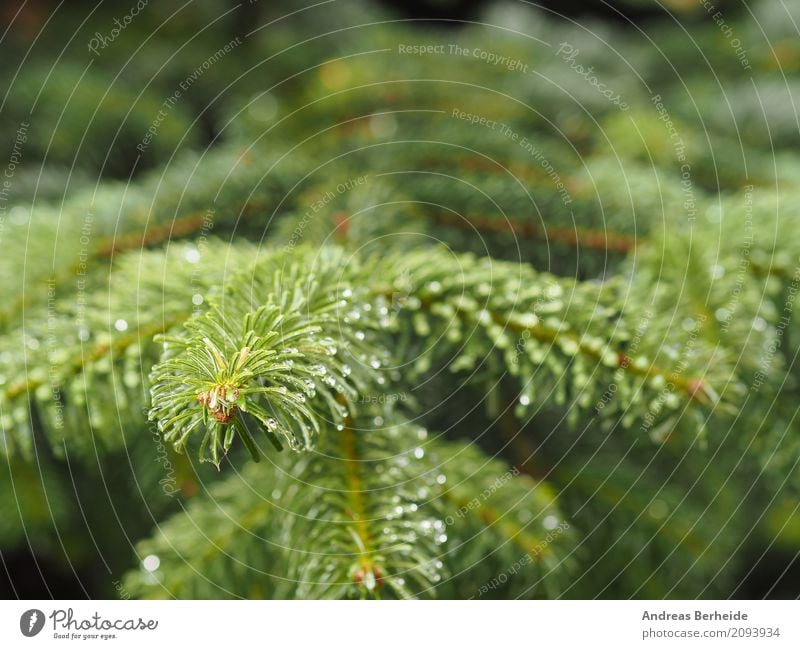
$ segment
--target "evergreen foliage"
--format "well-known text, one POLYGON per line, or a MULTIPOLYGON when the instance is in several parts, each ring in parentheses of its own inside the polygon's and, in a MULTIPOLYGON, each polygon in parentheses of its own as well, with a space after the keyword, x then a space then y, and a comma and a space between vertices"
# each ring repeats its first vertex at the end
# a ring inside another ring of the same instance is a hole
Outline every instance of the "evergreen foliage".
POLYGON ((732 12, 728 20, 748 57, 752 79, 721 29, 689 9, 681 26, 662 16, 636 28, 564 21, 515 3, 494 3, 479 22, 414 24, 367 3, 272 3, 233 10, 221 0, 203 0, 194 11, 149 7, 85 67, 85 43, 112 18, 103 11, 82 27, 78 9, 68 11, 76 38, 51 37, 64 61, 39 48, 1 73, 10 88, 0 121, 10 134, 31 123, 8 156, 19 161, 0 205, 0 277, 6 296, 0 310, 0 552, 24 549, 71 568, 93 596, 251 598, 726 597, 739 594, 765 548, 795 556, 800 548, 797 411, 798 183, 795 44, 775 3, 758 2, 755 19, 732 12), (200 69, 143 151, 136 152, 166 99, 200 69), (401 46, 442 44, 442 52, 404 53, 401 46), (591 79, 601 80, 626 106, 600 93, 591 79), (236 45, 205 67, 198 67, 231 41, 236 45), (480 53, 507 58, 495 66, 480 53))

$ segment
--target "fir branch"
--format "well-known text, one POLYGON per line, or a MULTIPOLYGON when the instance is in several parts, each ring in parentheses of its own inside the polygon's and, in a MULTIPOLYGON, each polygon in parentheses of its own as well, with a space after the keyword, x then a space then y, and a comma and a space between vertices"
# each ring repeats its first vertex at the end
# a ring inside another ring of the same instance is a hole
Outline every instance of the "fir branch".
POLYGON ((635 360, 618 345, 634 336, 633 328, 618 310, 627 287, 620 282, 595 285, 541 276, 525 267, 463 255, 458 258, 434 249, 422 253, 360 260, 332 247, 314 253, 306 248, 271 255, 228 285, 224 312, 218 308, 189 323, 187 335, 168 338, 167 360, 153 371, 153 415, 166 435, 180 450, 195 427, 206 431, 203 448, 210 443, 213 461, 219 463, 219 451, 230 448, 237 411, 251 412, 267 432, 278 429, 294 449, 311 448, 320 416, 296 403, 313 393, 321 392, 315 403, 327 402, 326 412, 340 425, 345 414, 332 395, 310 368, 323 368, 329 379, 344 389, 352 413, 356 390, 351 379, 358 377, 362 388, 374 380, 400 382, 400 376, 382 376, 379 357, 392 357, 397 364, 414 359, 414 372, 405 371, 402 382, 419 380, 435 362, 448 364, 454 370, 470 369, 490 354, 500 355, 509 374, 517 378, 521 392, 518 410, 566 403, 568 390, 576 395, 569 409, 574 422, 581 411, 598 414, 591 385, 622 384, 630 376, 625 392, 636 396, 636 402, 605 403, 601 416, 612 426, 620 416, 629 425, 649 419, 648 429, 670 424, 669 411, 678 412, 682 402, 714 407, 720 398, 708 380, 705 368, 716 353, 692 342, 692 354, 678 371, 662 368, 642 356, 652 343, 641 342, 635 360), (256 345, 265 354, 275 354, 275 365, 261 365, 234 380, 219 371, 235 364, 237 356, 256 345), (289 336, 295 326, 311 353, 287 350, 267 342, 278 336, 269 323, 287 318, 289 336), (416 340, 400 348, 378 332, 395 329, 416 330, 416 340), (318 355, 319 343, 341 352, 327 361, 318 355), (339 278, 321 291, 319 277, 339 278), (275 400, 276 380, 286 391, 286 397, 275 400), (359 369, 349 381, 344 367, 359 369), (301 381, 316 381, 315 385, 298 389, 301 381), (376 330, 368 345, 364 330, 376 330), (392 316, 388 311, 390 302, 399 310, 392 316), (667 398, 660 396, 665 386, 671 386, 667 398), (375 361, 364 363, 370 353, 375 361), (305 266, 296 260, 309 258, 305 266))
POLYGON ((556 493, 547 482, 533 479, 495 459, 488 458, 474 445, 450 443, 446 446, 431 445, 430 451, 441 461, 441 471, 447 478, 438 498, 444 510, 451 512, 443 517, 447 524, 448 550, 445 561, 454 577, 445 586, 445 591, 461 598, 494 598, 514 595, 525 598, 557 596, 570 582, 570 576, 575 565, 575 545, 579 535, 558 507, 556 493))
POLYGON ((196 154, 182 155, 166 173, 151 174, 134 186, 105 183, 91 191, 85 190, 69 197, 60 206, 40 205, 19 205, 14 208, 19 214, 14 223, 3 231, 3 242, 11 252, 0 261, 0 280, 19 288, 0 309, 0 327, 14 325, 16 316, 23 308, 29 309, 46 301, 47 293, 41 289, 50 279, 58 282, 59 298, 66 299, 114 253, 154 246, 171 239, 185 238, 200 233, 206 238, 212 230, 220 232, 251 220, 264 207, 284 198, 286 210, 294 204, 285 198, 294 180, 294 174, 288 163, 280 167, 273 161, 272 173, 266 176, 262 167, 253 163, 238 144, 218 149, 200 160, 196 154), (53 262, 31 267, 28 261, 32 256, 53 262), (15 279, 21 276, 26 278, 22 286, 15 279), (32 239, 28 235, 32 230, 38 235, 32 239))
POLYGON ((357 545, 360 555, 358 561, 360 566, 355 576, 355 580, 369 590, 375 590, 383 579, 380 567, 375 565, 373 557, 372 543, 368 526, 369 514, 365 505, 363 495, 363 485, 360 473, 360 461, 357 447, 358 443, 351 418, 347 417, 344 422, 344 428, 341 432, 341 444, 345 454, 344 460, 345 464, 346 482, 348 489, 349 510, 358 541, 357 545))
MULTIPOLYGON (((425 371, 436 356, 456 369, 475 369, 481 359, 492 353, 501 355, 508 372, 521 381, 523 411, 532 405, 542 388, 532 382, 544 380, 553 387, 556 404, 561 397, 557 395, 569 385, 565 372, 577 371, 581 375, 582 387, 577 396, 589 391, 588 385, 616 384, 626 375, 638 380, 630 388, 655 394, 667 385, 690 402, 714 406, 721 398, 711 386, 713 377, 723 386, 728 383, 727 367, 711 378, 701 357, 714 358, 716 349, 696 347, 687 362, 699 373, 695 375, 683 366, 680 372, 660 367, 644 356, 647 350, 661 348, 640 337, 636 358, 625 352, 625 343, 635 336, 634 319, 625 317, 620 308, 629 288, 624 282, 614 281, 603 284, 577 283, 537 274, 525 267, 466 256, 453 263, 446 255, 439 258, 429 252, 418 257, 407 255, 401 264, 405 271, 402 282, 376 289, 385 299, 392 294, 409 296, 397 301, 408 313, 418 335, 424 338, 436 336, 442 341, 433 352, 417 359, 416 366, 425 371), (576 365, 581 356, 593 364, 582 368, 576 365), (559 373, 549 378, 549 370, 559 373), (463 331, 472 332, 467 339, 463 331), (555 361, 558 352, 564 355, 555 361)), ((624 403, 621 408, 630 422, 635 404, 624 403)), ((574 417, 583 403, 573 403, 571 409, 574 417)), ((649 398, 637 394, 646 404, 649 398)), ((667 406, 678 408, 674 401, 667 406)), ((646 416, 647 406, 640 416, 646 416)))
MULTIPOLYGON (((435 597, 439 586, 464 598, 485 574, 501 574, 522 552, 508 545, 508 528, 519 525, 529 536, 535 526, 546 534, 552 515, 562 519, 546 486, 523 480, 504 481, 490 496, 504 512, 493 525, 471 515, 461 516, 451 493, 457 490, 460 503, 486 497, 483 491, 508 472, 500 462, 488 459, 473 447, 428 438, 425 430, 401 421, 382 421, 377 429, 372 412, 342 431, 328 430, 320 439, 319 453, 280 454, 273 463, 251 464, 212 487, 209 496, 195 500, 187 510, 166 523, 153 538, 140 544, 138 556, 157 555, 161 565, 154 574, 143 568, 129 573, 125 584, 135 595, 147 597, 253 597, 284 598, 435 597), (477 552, 486 559, 474 572, 459 570, 448 578, 444 562, 451 564, 463 552, 477 552)), ((514 580, 517 593, 534 586, 529 595, 558 591, 561 575, 547 568, 553 562, 567 567, 563 554, 573 541, 572 531, 553 539, 537 562, 520 571, 514 580)), ((532 554, 543 542, 523 548, 532 554)))
POLYGON ((643 243, 641 239, 622 233, 605 230, 589 230, 539 226, 532 220, 490 218, 471 215, 466 216, 456 215, 448 211, 435 214, 436 223, 442 223, 450 227, 465 229, 473 229, 483 234, 510 234, 521 238, 563 243, 571 246, 605 251, 622 254, 627 254, 643 243))
POLYGON ((207 298, 224 275, 252 253, 248 245, 239 243, 240 256, 228 256, 229 247, 211 239, 201 251, 191 245, 176 245, 165 251, 144 252, 120 257, 117 268, 110 277, 108 293, 90 292, 83 301, 55 300, 29 326, 0 336, 0 353, 12 359, 9 365, 15 372, 3 377, 7 385, 0 386, 0 417, 12 450, 17 447, 25 454, 31 453, 30 427, 31 407, 36 409, 46 437, 58 434, 60 439, 54 448, 56 453, 62 452, 60 437, 76 448, 87 448, 89 440, 87 417, 95 424, 93 434, 102 435, 117 414, 116 409, 128 405, 140 414, 145 403, 146 385, 142 385, 142 369, 158 360, 158 348, 153 342, 154 336, 178 326, 203 305, 194 301, 207 298), (136 286, 135 301, 131 294, 131 286, 136 286))
POLYGON ((165 346, 165 360, 151 372, 153 406, 149 414, 176 449, 183 450, 195 428, 204 432, 200 449, 201 458, 219 465, 221 454, 228 451, 237 433, 255 458, 259 457, 248 431, 247 420, 254 419, 279 451, 283 440, 295 451, 311 448, 324 420, 343 426, 347 413, 356 411, 353 404, 358 390, 369 382, 369 371, 361 362, 368 349, 363 330, 342 329, 341 324, 350 310, 357 314, 364 328, 373 327, 369 312, 360 312, 353 290, 346 286, 323 287, 317 279, 295 263, 287 268, 259 269, 258 278, 267 280, 253 312, 248 294, 235 284, 236 293, 202 316, 187 321, 185 334, 160 338, 165 346))

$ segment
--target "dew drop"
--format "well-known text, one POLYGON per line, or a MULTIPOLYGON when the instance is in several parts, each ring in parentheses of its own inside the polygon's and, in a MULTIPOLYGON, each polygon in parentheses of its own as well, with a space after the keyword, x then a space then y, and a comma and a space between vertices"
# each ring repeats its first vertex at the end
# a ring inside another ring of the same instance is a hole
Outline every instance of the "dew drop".
POLYGON ((666 502, 662 500, 658 499, 651 504, 648 511, 651 517, 655 519, 662 519, 666 517, 669 512, 669 508, 666 502))
POLYGON ((142 565, 145 570, 149 572, 154 572, 159 569, 160 564, 160 560, 158 556, 151 554, 144 558, 142 565))
POLYGON ((199 249, 192 247, 186 249, 184 253, 184 258, 190 263, 195 263, 199 262, 200 258, 200 254, 199 249))
POLYGON ((554 515, 549 515, 544 518, 543 523, 544 528, 548 530, 555 530, 559 523, 559 519, 554 515))
POLYGON ((30 214, 29 210, 22 206, 17 205, 9 210, 9 220, 15 225, 22 225, 28 222, 30 214))

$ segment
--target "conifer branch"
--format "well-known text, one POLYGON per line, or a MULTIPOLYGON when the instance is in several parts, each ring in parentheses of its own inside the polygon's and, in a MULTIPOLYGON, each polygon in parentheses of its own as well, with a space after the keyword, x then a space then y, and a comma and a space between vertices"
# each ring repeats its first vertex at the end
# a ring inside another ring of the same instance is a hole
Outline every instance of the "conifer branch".
POLYGON ((349 509, 358 540, 359 557, 358 562, 360 566, 355 576, 356 581, 359 585, 364 584, 367 588, 375 589, 382 580, 383 571, 374 563, 372 547, 368 524, 369 514, 365 505, 363 495, 364 486, 360 474, 360 463, 355 432, 352 428, 353 423, 351 417, 346 417, 344 421, 344 427, 340 434, 342 439, 341 443, 345 454, 344 458, 349 509))
MULTIPOLYGON (((518 533, 514 535, 520 545, 509 544, 508 530, 553 524, 547 516, 560 516, 546 485, 517 480, 500 462, 488 459, 474 447, 429 439, 424 430, 401 421, 386 421, 381 430, 366 430, 374 412, 342 431, 329 430, 320 438, 320 453, 280 454, 272 463, 250 464, 213 487, 209 498, 198 498, 139 547, 139 556, 154 554, 160 558, 160 570, 154 574, 142 569, 129 573, 125 584, 135 595, 149 597, 229 597, 238 593, 269 598, 302 597, 436 597, 435 584, 464 597, 480 585, 485 573, 497 575, 524 554, 542 550, 541 557, 567 567, 563 554, 575 540, 569 531, 548 543, 526 544, 518 533), (449 574, 445 565, 467 548, 486 557, 475 574, 461 570, 449 574), (504 514, 490 525, 461 505, 482 499, 495 501, 504 514), (354 537, 354 513, 359 530, 354 537)), ((518 592, 535 585, 529 596, 560 589, 564 573, 548 572, 540 563, 527 565, 514 579, 518 592)))
POLYGON ((481 217, 472 215, 464 217, 447 212, 436 213, 435 220, 450 227, 465 229, 474 229, 484 234, 511 234, 521 238, 562 243, 575 247, 602 250, 615 253, 627 254, 643 243, 641 240, 627 234, 605 230, 586 230, 578 228, 561 228, 549 226, 540 227, 532 220, 527 220, 481 217))
MULTIPOLYGON (((86 353, 59 367, 59 382, 66 382, 76 375, 82 373, 86 367, 110 355, 112 357, 119 356, 132 346, 140 344, 151 339, 162 332, 183 322, 188 314, 184 314, 169 321, 159 324, 146 325, 129 334, 116 337, 110 342, 99 343, 86 353)), ((11 402, 22 396, 34 391, 47 383, 49 379, 42 377, 38 377, 11 384, 6 390, 4 396, 6 401, 11 402)))
MULTIPOLYGON (((159 356, 153 337, 178 326, 203 306, 192 301, 213 292, 223 276, 251 253, 249 245, 239 244, 243 257, 227 258, 228 247, 211 239, 201 253, 192 245, 171 245, 168 254, 161 250, 120 257, 117 268, 111 276, 108 294, 90 292, 83 302, 64 299, 54 300, 35 324, 0 336, 0 352, 14 360, 8 365, 15 369, 0 388, 0 414, 13 448, 19 446, 24 454, 31 452, 30 441, 26 432, 30 428, 28 400, 36 408, 46 437, 57 433, 78 447, 86 447, 89 431, 101 436, 107 427, 99 421, 116 416, 115 407, 122 408, 124 396, 141 411, 144 401, 141 367, 154 363, 159 356), (102 395, 113 390, 115 386, 124 388, 115 399, 104 400, 102 395), (94 421, 95 427, 87 425, 87 415, 94 421), (137 287, 134 301, 131 286, 137 287)), ((53 446, 56 453, 60 452, 60 441, 53 446)))

